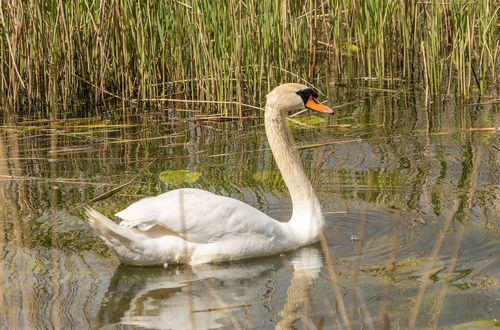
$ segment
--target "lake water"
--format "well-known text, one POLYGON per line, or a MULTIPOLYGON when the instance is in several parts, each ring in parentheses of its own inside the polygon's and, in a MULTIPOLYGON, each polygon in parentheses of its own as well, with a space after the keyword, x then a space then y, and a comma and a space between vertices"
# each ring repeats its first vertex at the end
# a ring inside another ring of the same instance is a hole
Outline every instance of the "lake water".
POLYGON ((276 256, 219 264, 140 268, 121 265, 104 244, 95 235, 85 220, 82 205, 124 184, 131 183, 92 203, 93 207, 110 216, 135 200, 176 188, 159 180, 159 173, 166 170, 186 169, 203 173, 198 182, 181 186, 201 188, 240 199, 282 221, 286 221, 292 207, 267 145, 260 111, 247 111, 248 119, 225 121, 183 112, 180 120, 172 110, 156 111, 148 115, 103 115, 99 118, 46 121, 4 117, 0 133, 0 328, 120 328, 125 325, 159 329, 220 328, 352 328, 367 329, 421 327, 443 327, 483 320, 471 326, 493 327, 493 319, 500 318, 500 228, 498 103, 481 100, 456 102, 452 99, 426 107, 422 98, 410 91, 367 93, 364 97, 345 95, 329 105, 357 101, 339 109, 317 126, 294 126, 292 130, 309 178, 317 191, 327 221, 323 242, 276 256))

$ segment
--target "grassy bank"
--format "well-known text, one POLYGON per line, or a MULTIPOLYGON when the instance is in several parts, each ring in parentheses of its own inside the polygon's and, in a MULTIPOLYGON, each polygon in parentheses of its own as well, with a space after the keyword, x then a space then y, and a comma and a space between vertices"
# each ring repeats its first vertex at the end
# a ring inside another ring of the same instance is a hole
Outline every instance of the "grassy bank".
MULTIPOLYGON (((399 1, 391 0, 263 1, 257 0, 213 2, 209 0, 151 1, 112 0, 108 1, 75 0, 19 1, 1 1, 0 20, 0 102, 10 111, 37 111, 45 115, 50 111, 40 105, 61 105, 67 108, 73 105, 94 104, 116 99, 129 103, 148 102, 154 104, 160 99, 183 99, 233 101, 242 103, 262 97, 268 86, 285 81, 308 81, 352 83, 352 79, 369 78, 384 87, 395 81, 418 86, 430 93, 443 94, 458 93, 466 96, 498 84, 498 8, 492 0, 458 1, 399 1)), ((228 115, 238 115, 242 108, 234 107, 228 115)), ((230 111, 215 107, 214 111, 230 111)))

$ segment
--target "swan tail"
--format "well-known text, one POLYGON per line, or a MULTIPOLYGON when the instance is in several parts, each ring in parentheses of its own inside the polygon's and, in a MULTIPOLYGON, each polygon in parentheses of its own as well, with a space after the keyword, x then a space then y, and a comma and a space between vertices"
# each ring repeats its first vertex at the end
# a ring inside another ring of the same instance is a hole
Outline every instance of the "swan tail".
POLYGON ((122 227, 110 219, 99 212, 89 207, 85 211, 89 221, 90 226, 95 230, 98 235, 112 250, 120 260, 122 263, 131 264, 136 264, 135 260, 140 260, 144 252, 141 245, 142 237, 141 237, 128 228, 122 227))

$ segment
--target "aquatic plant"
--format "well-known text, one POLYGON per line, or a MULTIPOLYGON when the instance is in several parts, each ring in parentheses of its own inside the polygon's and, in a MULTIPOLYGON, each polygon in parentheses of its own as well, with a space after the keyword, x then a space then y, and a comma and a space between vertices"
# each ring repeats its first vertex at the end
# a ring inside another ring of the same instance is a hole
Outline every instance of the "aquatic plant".
POLYGON ((175 101, 180 99, 235 102, 238 106, 216 103, 211 111, 227 116, 241 116, 247 100, 262 99, 269 87, 290 80, 353 85, 354 78, 372 81, 371 86, 386 87, 393 83, 416 84, 428 93, 459 93, 466 96, 498 84, 498 9, 493 0, 410 1, 380 0, 277 1, 229 0, 215 3, 208 0, 167 1, 93 0, 64 1, 60 0, 30 1, 11 0, 0 3, 0 104, 8 106, 5 111, 20 113, 25 108, 43 117, 60 115, 60 108, 48 107, 62 105, 66 114, 75 115, 75 105, 104 103, 111 99, 123 102, 123 109, 136 104, 158 105, 181 108, 186 104, 175 101))

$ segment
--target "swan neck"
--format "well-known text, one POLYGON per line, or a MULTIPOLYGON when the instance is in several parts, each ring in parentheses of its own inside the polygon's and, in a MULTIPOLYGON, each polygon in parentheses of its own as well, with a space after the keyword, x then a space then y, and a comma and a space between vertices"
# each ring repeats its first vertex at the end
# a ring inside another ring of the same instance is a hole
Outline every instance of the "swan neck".
POLYGON ((292 148, 292 144, 287 130, 284 112, 275 107, 266 104, 265 121, 265 125, 268 141, 275 160, 290 194, 293 206, 293 211, 291 219, 289 223, 296 227, 301 226, 300 230, 306 230, 306 232, 310 232, 310 236, 316 236, 323 224, 323 218, 319 202, 312 186, 305 174, 298 152, 292 148))

